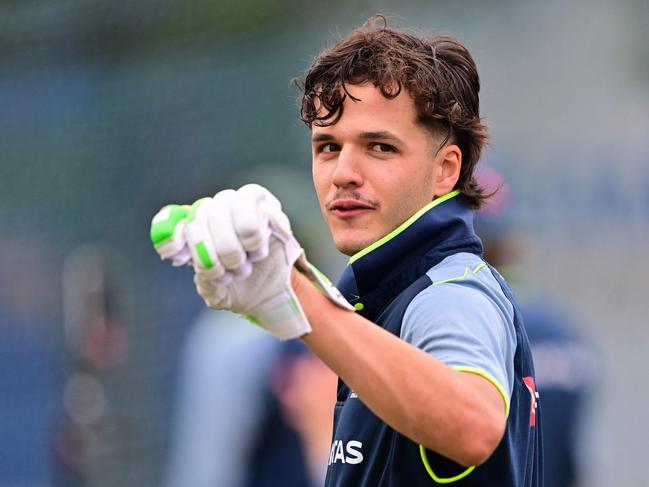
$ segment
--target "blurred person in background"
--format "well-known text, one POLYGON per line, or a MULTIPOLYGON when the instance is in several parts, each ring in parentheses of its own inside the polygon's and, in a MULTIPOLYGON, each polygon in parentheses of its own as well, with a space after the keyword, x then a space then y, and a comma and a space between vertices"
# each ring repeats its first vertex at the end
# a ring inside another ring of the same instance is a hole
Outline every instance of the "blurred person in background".
POLYGON ((231 313, 210 310, 203 313, 192 326, 181 356, 181 373, 168 463, 163 484, 168 487, 181 487, 189 485, 196 487, 244 487, 281 486, 310 487, 322 485, 326 469, 331 433, 332 411, 335 400, 336 376, 302 344, 290 342, 281 343, 231 313))
POLYGON ((168 487, 183 487, 189 485, 199 487, 244 487, 250 472, 250 456, 266 407, 263 391, 269 369, 278 352, 277 343, 260 330, 245 325, 244 319, 231 313, 208 310, 202 313, 191 326, 180 357, 180 369, 169 455, 163 484, 168 487), (249 407, 241 407, 242 402, 249 407))
POLYGON ((52 485, 63 487, 85 486, 100 481, 110 482, 120 478, 120 472, 111 467, 119 453, 119 433, 125 434, 125 428, 116 412, 107 383, 109 376, 119 371, 127 359, 128 343, 125 325, 123 296, 125 276, 124 272, 117 264, 115 256, 98 246, 82 245, 73 249, 64 260, 62 280, 65 340, 67 347, 67 374, 60 398, 61 407, 52 430, 52 485))
POLYGON ((51 480, 49 460, 52 424, 60 409, 60 393, 63 382, 63 334, 58 309, 59 286, 57 280, 58 271, 53 264, 55 260, 47 248, 46 243, 41 243, 35 235, 25 238, 14 238, 10 235, 4 235, 0 249, 0 368, 0 487, 40 487, 49 484, 51 480))
POLYGON ((333 411, 335 401, 336 375, 300 341, 290 341, 282 344, 276 361, 272 364, 264 396, 266 406, 255 447, 250 458, 250 470, 246 485, 250 487, 282 486, 289 485, 299 487, 314 487, 324 485, 332 431, 333 411))
POLYGON ((585 446, 581 440, 581 430, 588 414, 587 401, 592 392, 595 371, 593 353, 587 342, 582 336, 565 304, 533 287, 520 264, 523 249, 516 238, 516 231, 510 222, 511 198, 510 187, 500 173, 491 166, 482 166, 477 173, 480 184, 494 195, 476 215, 476 231, 483 241, 485 258, 491 263, 512 283, 522 308, 535 365, 537 389, 543 401, 544 477, 546 487, 571 487, 582 486, 580 470, 582 468, 585 446))
MULTIPOLYGON (((333 413, 336 397, 337 376, 314 354, 301 342, 290 341, 284 347, 283 360, 278 361, 275 374, 271 379, 272 391, 279 404, 281 417, 298 436, 310 485, 315 486, 323 485, 325 480, 332 433, 333 413)), ((275 462, 278 467, 282 462, 275 462)))

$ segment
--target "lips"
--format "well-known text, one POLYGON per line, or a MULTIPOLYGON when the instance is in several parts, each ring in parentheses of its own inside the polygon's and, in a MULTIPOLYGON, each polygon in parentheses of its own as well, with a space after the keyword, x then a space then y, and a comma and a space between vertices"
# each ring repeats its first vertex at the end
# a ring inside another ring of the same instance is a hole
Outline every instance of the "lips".
POLYGON ((332 202, 329 206, 329 210, 336 216, 343 219, 353 218, 354 217, 364 213, 375 209, 375 207, 370 204, 354 199, 339 199, 332 202))

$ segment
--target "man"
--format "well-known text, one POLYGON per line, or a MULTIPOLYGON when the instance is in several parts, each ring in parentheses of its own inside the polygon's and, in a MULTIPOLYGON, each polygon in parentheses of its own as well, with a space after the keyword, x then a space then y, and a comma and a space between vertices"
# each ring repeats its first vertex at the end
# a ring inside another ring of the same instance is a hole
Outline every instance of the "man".
POLYGON ((409 486, 453 483, 460 486, 541 486, 539 422, 532 361, 527 340, 512 294, 500 276, 481 259, 481 242, 473 231, 472 212, 486 197, 472 175, 487 134, 479 115, 479 81, 474 61, 463 46, 450 37, 420 38, 373 23, 356 30, 317 57, 304 78, 300 115, 311 129, 313 174, 318 199, 337 248, 351 258, 338 285, 344 299, 309 262, 293 237, 279 202, 264 188, 254 185, 220 192, 189 207, 170 205, 153 218, 152 239, 159 253, 176 264, 193 263, 197 290, 209 306, 238 312, 282 339, 300 337, 340 378, 326 486, 409 486))

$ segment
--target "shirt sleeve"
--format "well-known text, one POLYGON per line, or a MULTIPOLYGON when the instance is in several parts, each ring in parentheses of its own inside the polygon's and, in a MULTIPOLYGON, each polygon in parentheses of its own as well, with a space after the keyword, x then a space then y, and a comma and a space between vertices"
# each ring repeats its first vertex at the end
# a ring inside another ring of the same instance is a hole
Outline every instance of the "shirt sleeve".
POLYGON ((401 330, 401 338, 426 352, 447 365, 459 370, 476 373, 495 383, 508 404, 513 388, 514 378, 513 361, 516 345, 515 331, 513 325, 513 311, 503 306, 503 300, 490 297, 489 293, 493 293, 493 289, 488 289, 484 292, 473 282, 453 282, 430 286, 417 295, 406 309, 401 330))

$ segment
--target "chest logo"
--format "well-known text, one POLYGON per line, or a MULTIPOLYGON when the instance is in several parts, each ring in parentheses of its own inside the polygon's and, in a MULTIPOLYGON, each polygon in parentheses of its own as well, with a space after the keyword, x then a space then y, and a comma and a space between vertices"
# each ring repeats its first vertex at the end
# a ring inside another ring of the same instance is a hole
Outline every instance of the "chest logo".
POLYGON ((331 447, 328 465, 334 464, 338 462, 346 464, 360 464, 364 458, 361 450, 362 448, 362 442, 354 440, 351 440, 345 443, 343 440, 334 440, 331 447))

